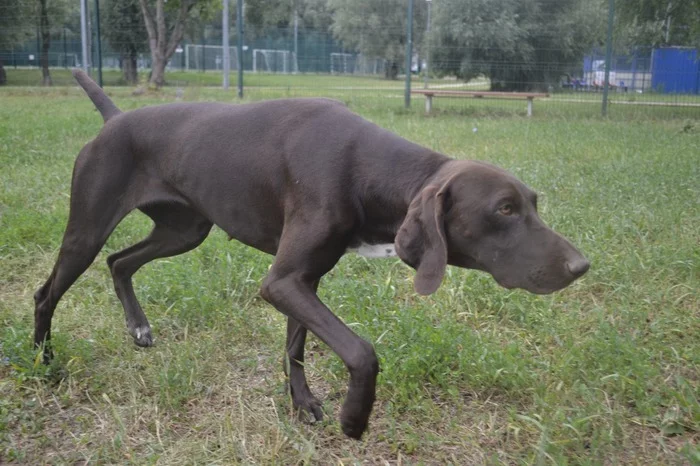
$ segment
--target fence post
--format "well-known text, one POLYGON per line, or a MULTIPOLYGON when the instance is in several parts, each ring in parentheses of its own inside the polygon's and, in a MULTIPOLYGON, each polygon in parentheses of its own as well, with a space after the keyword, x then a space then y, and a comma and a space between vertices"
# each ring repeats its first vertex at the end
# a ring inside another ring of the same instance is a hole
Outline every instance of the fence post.
POLYGON ((41 68, 41 59, 40 61, 41 54, 40 33, 39 27, 37 25, 36 34, 36 53, 35 58, 37 65, 38 68, 41 68))
POLYGON ((87 73, 89 73, 89 67, 88 63, 89 61, 87 39, 88 41, 87 26, 87 0, 80 0, 81 31, 82 66, 83 70, 87 73))
POLYGON ((205 72, 206 70, 206 26, 203 26, 202 33, 202 61, 201 72, 205 72))
POLYGON ((632 76, 631 81, 628 85, 630 89, 634 90, 636 82, 636 59, 637 51, 636 46, 633 50, 632 60, 631 67, 632 76))
POLYGON ((424 88, 427 89, 428 85, 429 76, 428 75, 430 71, 430 41, 431 19, 431 12, 432 0, 426 0, 427 4, 427 18, 426 33, 425 33, 427 45, 426 46, 426 65, 424 71, 424 88))
POLYGON ((68 68, 67 61, 67 54, 66 33, 66 29, 64 25, 62 32, 63 32, 62 38, 63 40, 63 56, 64 68, 68 68))
POLYGON ((298 73, 298 62, 299 58, 298 49, 298 12, 295 7, 294 14, 294 57, 295 59, 292 65, 296 64, 296 67, 292 71, 294 74, 298 73))
POLYGON ((609 88, 609 79, 612 56, 612 41, 613 31, 614 9, 614 0, 609 0, 609 6, 608 23, 606 45, 605 70, 602 108, 602 116, 607 117, 608 96, 609 88))
POLYGON ((102 65, 101 35, 100 26, 99 4, 99 0, 95 0, 95 9, 96 33, 97 49, 98 83, 101 88, 103 86, 102 65))
POLYGON ((243 40, 244 36, 243 29, 243 0, 237 0, 237 31, 238 41, 237 45, 238 73, 238 97, 239 99, 243 98, 243 67, 244 63, 243 50, 243 40))
POLYGON ((223 66, 223 89, 228 91, 229 87, 230 61, 229 36, 229 0, 223 0, 222 24, 223 66))
POLYGON ((406 64, 405 95, 405 107, 410 109, 411 76, 412 47, 412 36, 413 14, 413 10, 414 0, 409 0, 407 18, 407 34, 406 57, 406 64))

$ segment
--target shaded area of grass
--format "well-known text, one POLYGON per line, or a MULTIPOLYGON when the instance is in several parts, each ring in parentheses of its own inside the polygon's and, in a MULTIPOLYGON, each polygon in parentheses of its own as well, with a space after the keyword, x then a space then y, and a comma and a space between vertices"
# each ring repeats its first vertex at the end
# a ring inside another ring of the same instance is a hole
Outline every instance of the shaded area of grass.
MULTIPOLYGON (((229 240, 217 229, 200 248, 185 255, 149 264, 134 277, 135 289, 154 328, 158 345, 145 351, 131 344, 104 260, 108 254, 133 244, 149 233, 150 221, 135 213, 119 226, 94 264, 61 301, 54 320, 56 360, 47 369, 39 365, 30 344, 33 317, 32 294, 49 274, 65 227, 71 169, 78 149, 98 132, 102 121, 79 90, 26 90, 3 90, 0 114, 0 161, 3 181, 0 196, 0 462, 179 464, 187 463, 349 463, 362 461, 420 464, 694 464, 698 461, 700 333, 700 188, 700 131, 686 120, 610 122, 592 118, 543 118, 523 119, 515 113, 466 113, 453 108, 425 118, 419 108, 405 112, 401 101, 354 94, 336 95, 369 119, 412 140, 456 157, 488 160, 508 168, 539 192, 542 218, 578 245, 594 263, 585 279, 559 294, 544 297, 503 290, 481 272, 450 269, 440 290, 428 299, 412 291, 413 272, 397 260, 373 261, 347 255, 321 283, 321 298, 361 335, 375 344, 381 365, 377 404, 368 435, 359 443, 344 438, 336 420, 347 380, 343 364, 315 338, 308 343, 307 369, 313 390, 323 399, 328 419, 311 427, 293 418, 281 370, 285 320, 256 294, 272 258, 229 240)), ((109 89, 119 106, 126 109, 175 100, 174 91, 132 97, 126 89, 109 89)), ((188 87, 185 100, 233 100, 231 93, 188 87)), ((272 95, 251 93, 250 100, 272 95)))

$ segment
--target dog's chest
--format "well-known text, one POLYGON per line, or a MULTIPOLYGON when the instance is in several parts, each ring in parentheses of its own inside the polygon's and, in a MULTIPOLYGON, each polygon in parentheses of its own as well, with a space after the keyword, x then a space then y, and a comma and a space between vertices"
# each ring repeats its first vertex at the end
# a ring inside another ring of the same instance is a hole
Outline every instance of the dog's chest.
POLYGON ((390 243, 380 244, 374 244, 360 243, 359 246, 348 248, 347 252, 354 252, 364 257, 371 258, 386 258, 397 256, 394 244, 390 243))

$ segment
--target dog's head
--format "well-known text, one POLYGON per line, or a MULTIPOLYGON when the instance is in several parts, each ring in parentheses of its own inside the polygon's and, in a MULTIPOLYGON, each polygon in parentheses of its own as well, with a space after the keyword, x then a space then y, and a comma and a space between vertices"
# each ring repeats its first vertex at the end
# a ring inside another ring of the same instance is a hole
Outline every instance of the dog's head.
POLYGON ((534 293, 545 294, 564 288, 588 270, 590 263, 570 242, 544 224, 537 214, 537 195, 512 175, 494 166, 479 162, 453 162, 444 170, 413 199, 395 240, 396 250, 400 258, 417 271, 414 285, 417 292, 425 295, 433 293, 440 285, 447 264, 486 271, 502 286, 509 288, 521 288, 534 293))

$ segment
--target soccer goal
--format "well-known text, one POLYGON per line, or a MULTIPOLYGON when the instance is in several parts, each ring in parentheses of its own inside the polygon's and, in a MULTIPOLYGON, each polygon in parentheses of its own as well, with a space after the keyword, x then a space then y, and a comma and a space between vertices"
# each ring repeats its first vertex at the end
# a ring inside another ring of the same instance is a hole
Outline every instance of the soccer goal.
POLYGON ((298 69, 297 58, 295 53, 287 50, 271 49, 253 49, 253 72, 282 73, 297 73, 298 69))
MULTIPOLYGON (((189 44, 185 46, 185 70, 223 70, 223 46, 209 45, 189 44)), ((237 46, 229 46, 230 60, 230 70, 238 70, 237 46)))
POLYGON ((355 55, 348 53, 331 53, 330 56, 331 70, 330 68, 331 74, 352 74, 354 71, 355 55))
POLYGON ((386 59, 376 58, 367 58, 361 54, 339 53, 330 53, 331 74, 346 74, 369 75, 383 74, 386 62, 386 59))
POLYGON ((363 75, 383 75, 385 72, 387 60, 383 58, 370 58, 360 54, 356 57, 354 74, 363 75))

